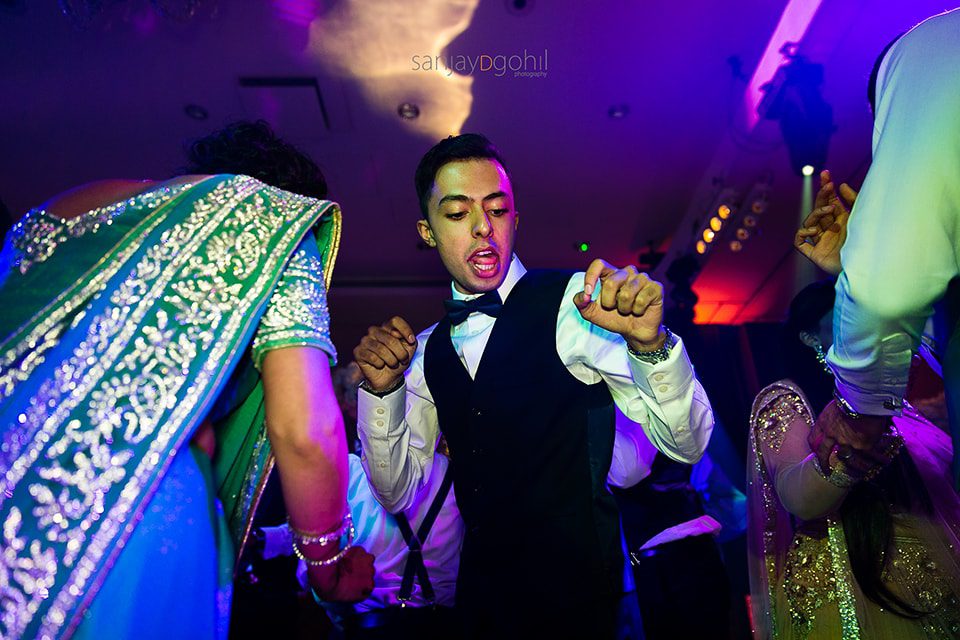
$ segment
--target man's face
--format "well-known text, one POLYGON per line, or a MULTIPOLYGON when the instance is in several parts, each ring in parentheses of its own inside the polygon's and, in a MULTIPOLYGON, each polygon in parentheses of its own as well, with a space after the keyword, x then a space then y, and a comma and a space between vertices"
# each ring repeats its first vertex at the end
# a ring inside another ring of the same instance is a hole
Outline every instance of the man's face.
POLYGON ((429 202, 427 220, 418 221, 418 232, 426 243, 437 248, 444 265, 451 276, 458 291, 469 294, 481 293, 497 289, 506 276, 513 252, 519 216, 515 209, 511 185, 505 170, 497 161, 486 159, 472 159, 451 162, 445 165, 437 172, 429 202))

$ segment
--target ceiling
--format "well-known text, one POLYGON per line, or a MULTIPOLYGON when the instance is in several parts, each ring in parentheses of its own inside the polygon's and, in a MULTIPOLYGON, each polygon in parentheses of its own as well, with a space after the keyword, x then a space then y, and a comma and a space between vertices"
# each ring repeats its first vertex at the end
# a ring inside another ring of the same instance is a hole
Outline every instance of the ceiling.
MULTIPOLYGON (((367 326, 399 312, 419 329, 437 317, 447 284, 437 256, 419 247, 414 224, 419 214, 411 177, 420 155, 440 137, 459 131, 485 132, 501 149, 511 169, 521 220, 517 251, 528 266, 583 268, 595 256, 619 264, 635 262, 648 245, 687 252, 724 190, 739 204, 759 181, 770 181, 767 207, 740 253, 728 250, 733 224, 721 233, 696 282, 699 322, 741 322, 779 318, 798 282, 816 275, 799 268, 789 246, 802 206, 803 181, 791 170, 777 125, 762 121, 750 131, 742 124, 744 91, 786 9, 805 4, 802 0, 689 1, 403 0, 206 0, 192 19, 182 22, 161 17, 146 0, 104 0, 107 12, 80 29, 64 16, 55 0, 0 1, 0 198, 18 214, 59 191, 88 180, 109 177, 165 177, 182 164, 183 143, 235 119, 261 117, 318 160, 345 215, 344 237, 331 297, 335 341, 345 355, 367 326), (529 56, 527 68, 547 73, 541 78, 481 69, 484 56, 529 56), (438 54, 479 63, 477 69, 426 70, 424 60, 438 54), (404 121, 396 110, 405 101, 419 106, 420 118, 404 121), (185 106, 201 106, 208 119, 191 119, 185 106)), ((823 98, 832 106, 835 125, 827 163, 837 177, 858 185, 869 163, 871 120, 865 97, 867 77, 875 57, 888 41, 923 18, 951 7, 942 0, 805 0, 817 9, 798 51, 824 68, 823 98)), ((162 0, 160 4, 178 6, 189 0, 162 0)))

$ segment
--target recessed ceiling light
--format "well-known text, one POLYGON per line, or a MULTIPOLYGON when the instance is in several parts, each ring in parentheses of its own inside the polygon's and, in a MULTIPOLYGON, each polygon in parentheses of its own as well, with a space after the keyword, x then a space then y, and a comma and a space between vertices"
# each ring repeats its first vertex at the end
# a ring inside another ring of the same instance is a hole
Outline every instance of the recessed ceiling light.
POLYGON ((195 104, 187 104, 184 108, 184 113, 191 118, 200 121, 206 120, 209 115, 207 110, 202 106, 195 104))
POLYGON ((400 117, 404 119, 411 120, 418 118, 420 111, 419 107, 414 103, 406 102, 398 105, 397 111, 400 117))
POLYGON ((505 4, 508 11, 509 12, 516 15, 528 15, 533 9, 535 4, 535 0, 505 0, 505 4))
POLYGON ((608 111, 608 116, 613 119, 620 119, 624 118, 628 115, 630 110, 629 105, 625 104, 618 104, 610 107, 608 111))

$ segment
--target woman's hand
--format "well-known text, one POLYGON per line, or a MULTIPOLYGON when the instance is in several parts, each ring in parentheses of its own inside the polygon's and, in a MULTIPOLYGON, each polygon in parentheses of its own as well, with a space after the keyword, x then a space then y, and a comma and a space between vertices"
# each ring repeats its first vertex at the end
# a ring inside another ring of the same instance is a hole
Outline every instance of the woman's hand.
POLYGON ((347 551, 342 559, 328 567, 308 567, 308 578, 311 586, 319 598, 325 601, 346 602, 359 602, 369 597, 374 587, 374 570, 373 563, 374 557, 359 546, 354 546, 347 551))

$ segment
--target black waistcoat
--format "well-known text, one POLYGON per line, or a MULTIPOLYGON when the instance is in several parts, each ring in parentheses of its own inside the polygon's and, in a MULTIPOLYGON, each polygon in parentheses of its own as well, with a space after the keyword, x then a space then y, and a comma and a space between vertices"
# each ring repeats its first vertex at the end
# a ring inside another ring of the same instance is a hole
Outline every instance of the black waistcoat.
POLYGON ((424 358, 425 379, 437 409, 440 428, 450 446, 458 504, 467 529, 461 560, 458 587, 458 605, 485 607, 519 597, 527 608, 577 606, 583 611, 585 601, 607 601, 621 592, 623 561, 616 504, 604 484, 612 456, 614 421, 612 398, 604 382, 586 385, 569 374, 556 352, 557 312, 571 272, 530 271, 514 286, 492 331, 473 381, 452 346, 449 321, 442 320, 427 340, 424 358))

